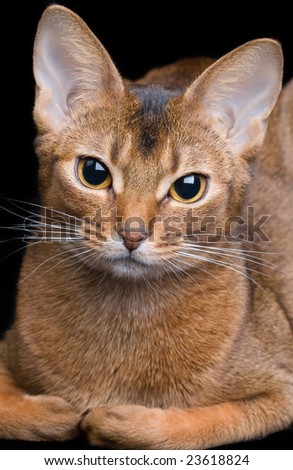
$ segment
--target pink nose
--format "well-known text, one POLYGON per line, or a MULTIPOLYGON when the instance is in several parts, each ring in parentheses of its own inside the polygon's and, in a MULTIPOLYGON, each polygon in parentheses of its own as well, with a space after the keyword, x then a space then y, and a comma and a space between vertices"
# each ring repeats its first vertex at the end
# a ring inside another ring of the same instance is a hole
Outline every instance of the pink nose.
POLYGON ((126 248, 131 251, 137 249, 141 242, 147 238, 147 233, 145 232, 129 230, 121 230, 120 232, 119 230, 119 235, 123 238, 123 242, 126 248))

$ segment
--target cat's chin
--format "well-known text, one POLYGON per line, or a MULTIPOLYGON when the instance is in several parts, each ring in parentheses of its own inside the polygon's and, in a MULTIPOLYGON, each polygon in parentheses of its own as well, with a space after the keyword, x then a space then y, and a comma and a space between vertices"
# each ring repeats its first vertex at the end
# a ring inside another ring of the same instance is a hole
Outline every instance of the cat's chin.
POLYGON ((133 279, 139 279, 148 277, 149 278, 157 278, 160 274, 157 266, 143 263, 130 258, 118 260, 109 264, 110 271, 115 277, 133 279))

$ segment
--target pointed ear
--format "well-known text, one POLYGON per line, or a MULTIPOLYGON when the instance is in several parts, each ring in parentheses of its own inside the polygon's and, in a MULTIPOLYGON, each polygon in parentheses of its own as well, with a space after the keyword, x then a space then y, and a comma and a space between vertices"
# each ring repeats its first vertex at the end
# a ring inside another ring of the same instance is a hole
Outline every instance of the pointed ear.
POLYGON ((61 128, 64 124, 71 107, 80 99, 86 100, 96 98, 101 106, 117 103, 123 92, 122 80, 110 57, 102 45, 79 16, 75 14, 66 8, 56 5, 46 9, 39 23, 34 48, 34 74, 36 82, 36 93, 35 114, 36 122, 46 129, 55 131, 61 128))
POLYGON ((208 68, 186 91, 183 100, 184 105, 192 113, 209 123, 221 135, 227 139, 232 148, 233 153, 240 155, 252 151, 263 142, 269 116, 275 104, 281 88, 283 65, 283 58, 281 48, 278 42, 268 39, 261 39, 249 42, 227 54, 208 68))

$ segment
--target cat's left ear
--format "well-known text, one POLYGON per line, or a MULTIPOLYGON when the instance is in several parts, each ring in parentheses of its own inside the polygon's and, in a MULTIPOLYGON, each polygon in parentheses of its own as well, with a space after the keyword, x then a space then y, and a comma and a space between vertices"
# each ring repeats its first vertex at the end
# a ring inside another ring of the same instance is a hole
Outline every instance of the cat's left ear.
POLYGON ((229 53, 213 64, 194 82, 188 87, 183 98, 186 113, 206 122, 222 136, 227 140, 235 155, 243 155, 251 152, 258 146, 262 144, 264 138, 269 116, 276 102, 282 85, 283 59, 282 51, 278 42, 270 39, 259 39, 247 43, 229 53))
POLYGON ((71 107, 81 100, 96 100, 99 106, 116 106, 123 93, 123 85, 122 80, 115 66, 106 50, 80 17, 68 9, 58 5, 53 5, 46 9, 39 23, 34 48, 34 73, 36 84, 35 118, 38 126, 47 131, 58 131, 66 122, 71 107))

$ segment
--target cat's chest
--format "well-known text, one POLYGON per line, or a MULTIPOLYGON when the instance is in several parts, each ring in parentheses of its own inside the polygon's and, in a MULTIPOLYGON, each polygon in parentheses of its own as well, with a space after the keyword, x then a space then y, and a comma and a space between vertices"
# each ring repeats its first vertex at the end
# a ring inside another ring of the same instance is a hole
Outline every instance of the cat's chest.
POLYGON ((34 301, 34 315, 26 298, 26 305, 15 326, 18 338, 17 342, 19 349, 17 363, 17 374, 28 391, 36 393, 44 392, 61 396, 78 405, 81 410, 109 403, 135 403, 150 406, 188 406, 207 397, 206 383, 211 384, 212 370, 215 366, 215 358, 219 357, 221 336, 214 331, 214 324, 199 314, 195 305, 183 301, 166 309, 166 302, 152 299, 145 299, 145 305, 130 299, 121 298, 120 303, 108 301, 97 303, 94 297, 85 309, 85 297, 80 296, 71 306, 70 296, 67 302, 62 299, 40 299, 36 311, 36 298, 34 301))
POLYGON ((31 336, 32 341, 26 345, 25 357, 21 365, 27 391, 55 394, 64 397, 84 409, 111 403, 132 403, 163 407, 172 406, 187 406, 193 403, 204 390, 206 370, 210 367, 209 361, 212 357, 210 349, 206 348, 203 354, 203 343, 194 336, 193 341, 189 338, 187 324, 182 328, 178 326, 171 330, 156 322, 147 321, 139 317, 126 326, 121 318, 109 318, 96 327, 69 331, 65 337, 61 329, 57 330, 57 324, 52 328, 49 335, 36 330, 31 336))
POLYGON ((81 410, 109 403, 132 403, 163 407, 174 406, 187 406, 206 403, 214 385, 216 388, 217 364, 225 355, 238 327, 233 309, 229 307, 229 297, 227 292, 213 284, 208 295, 203 296, 196 283, 186 281, 183 286, 153 283, 152 289, 130 285, 127 289, 118 282, 89 286, 88 276, 78 278, 75 283, 73 277, 58 276, 57 269, 49 285, 44 278, 38 277, 38 289, 35 288, 35 279, 30 275, 25 288, 20 288, 16 321, 8 341, 10 345, 10 366, 15 372, 21 385, 29 392, 57 394, 78 405, 81 410), (221 317, 221 328, 218 328, 218 312, 213 306, 218 299, 226 308, 221 317))

